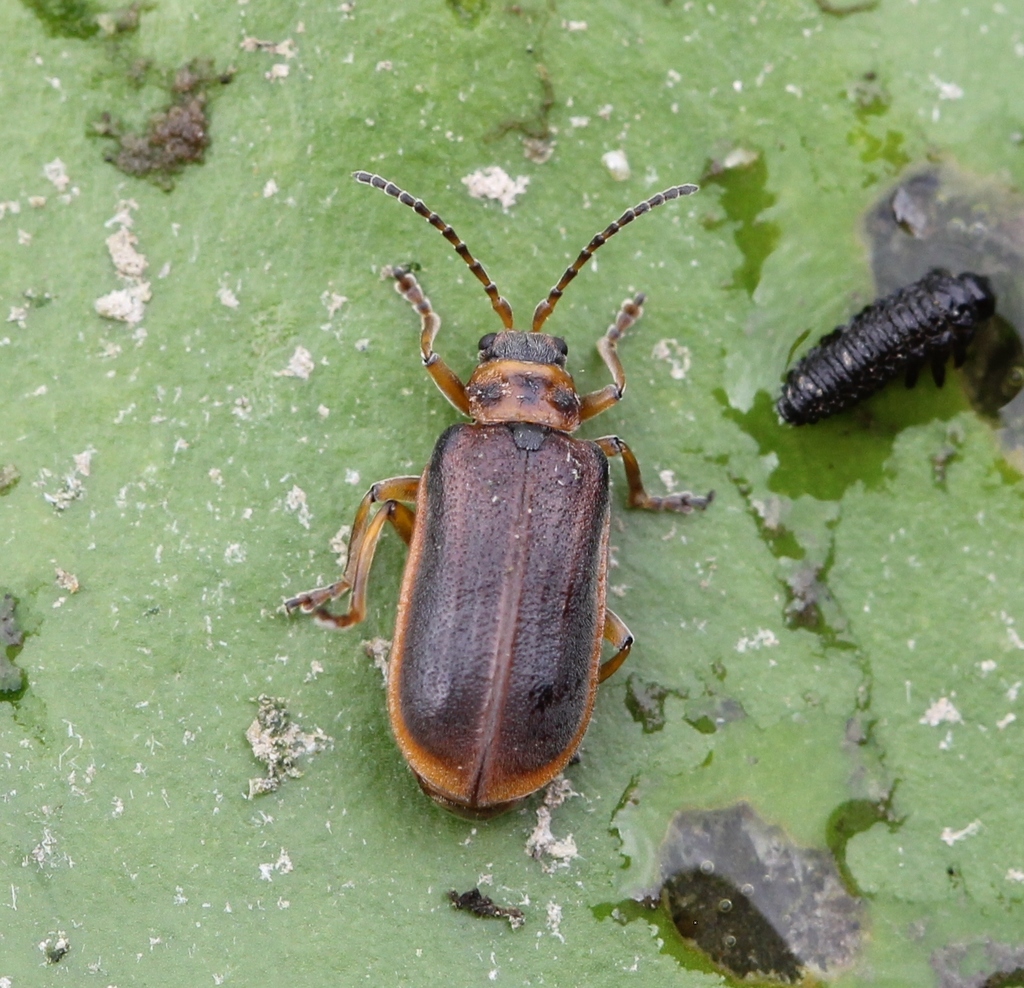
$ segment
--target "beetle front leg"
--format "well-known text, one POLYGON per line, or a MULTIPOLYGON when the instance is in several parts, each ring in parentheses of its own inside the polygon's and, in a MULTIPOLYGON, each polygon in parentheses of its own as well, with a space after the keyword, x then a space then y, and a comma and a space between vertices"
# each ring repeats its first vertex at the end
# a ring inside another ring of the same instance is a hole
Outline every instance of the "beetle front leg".
POLYGON ((597 345, 600 353, 613 378, 613 383, 586 395, 581 400, 580 420, 584 421, 602 412, 616 403, 622 398, 626 384, 624 368, 617 352, 617 344, 627 331, 641 316, 643 312, 642 305, 646 296, 639 292, 634 298, 624 300, 615 319, 597 345))
POLYGON ((603 682, 618 670, 629 655, 634 639, 626 624, 612 611, 606 608, 603 638, 617 648, 616 654, 602 664, 599 669, 599 682, 603 682))
POLYGON ((382 270, 382 276, 395 278, 395 290, 418 312, 421 318, 421 354, 424 366, 446 398, 463 414, 470 415, 469 403, 464 384, 433 349, 433 344, 441 324, 440 317, 433 311, 429 298, 426 297, 413 274, 405 268, 388 266, 382 270))
POLYGON ((608 457, 621 456, 624 464, 628 486, 628 503, 630 507, 656 511, 674 511, 682 513, 690 513, 695 510, 704 510, 714 499, 714 491, 710 491, 705 497, 687 492, 664 496, 653 496, 648 494, 643 485, 639 466, 634 454, 625 442, 616 436, 607 436, 594 441, 608 457))
POLYGON ((416 500, 420 478, 406 476, 393 478, 374 484, 363 498, 356 513, 350 538, 348 562, 343 576, 333 584, 302 593, 286 601, 284 606, 289 613, 297 609, 314 615, 317 623, 333 628, 345 628, 362 620, 365 613, 365 597, 368 575, 378 540, 385 522, 389 520, 407 545, 411 540, 415 517, 412 511, 399 502, 416 500), (340 617, 332 614, 325 608, 328 603, 351 590, 349 611, 340 617), (370 521, 369 515, 373 506, 380 503, 382 507, 370 521))

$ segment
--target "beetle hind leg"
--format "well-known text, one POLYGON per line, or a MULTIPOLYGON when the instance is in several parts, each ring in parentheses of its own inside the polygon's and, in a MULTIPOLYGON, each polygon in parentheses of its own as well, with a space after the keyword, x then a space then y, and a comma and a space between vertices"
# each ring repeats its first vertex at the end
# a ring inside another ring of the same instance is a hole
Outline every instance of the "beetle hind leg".
POLYGON ((365 615, 365 601, 368 578, 377 543, 386 522, 390 522, 407 545, 411 540, 415 519, 413 512, 400 501, 415 501, 420 477, 397 477, 374 484, 361 501, 353 523, 348 562, 343 576, 335 583, 299 594, 284 602, 285 610, 290 613, 297 610, 313 615, 315 621, 322 626, 337 629, 346 628, 361 621, 365 615), (350 608, 344 615, 334 615, 327 608, 328 603, 350 592, 350 608), (370 513, 374 504, 380 504, 380 510, 370 519, 370 513))
POLYGON ((640 469, 635 455, 627 444, 617 436, 607 436, 594 441, 608 457, 621 456, 624 464, 628 486, 628 503, 630 507, 656 511, 673 511, 687 514, 697 510, 703 510, 714 500, 714 491, 710 491, 707 495, 696 495, 690 492, 685 492, 664 496, 653 496, 647 493, 643 485, 640 469))

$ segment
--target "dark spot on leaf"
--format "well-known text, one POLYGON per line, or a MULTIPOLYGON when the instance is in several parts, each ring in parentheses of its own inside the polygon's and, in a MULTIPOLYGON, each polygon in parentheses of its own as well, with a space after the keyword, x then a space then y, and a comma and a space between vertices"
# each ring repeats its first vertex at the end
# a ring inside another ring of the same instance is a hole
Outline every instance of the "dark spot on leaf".
POLYGON ((188 164, 202 164, 209 144, 208 91, 213 84, 225 84, 231 81, 232 71, 217 73, 209 61, 194 60, 176 71, 170 86, 172 101, 166 108, 151 115, 144 132, 127 131, 121 123, 105 112, 94 126, 94 132, 99 136, 115 140, 118 146, 104 155, 105 159, 126 174, 150 179, 166 190, 173 188, 173 175, 181 172, 188 164))
POLYGON ((474 915, 483 918, 502 918, 507 919, 514 930, 522 926, 525 920, 522 911, 514 907, 504 907, 496 905, 489 897, 483 895, 477 887, 461 894, 454 890, 449 891, 448 896, 450 902, 456 909, 468 911, 474 915))
POLYGON ((714 964, 739 978, 756 977, 791 983, 807 975, 832 975, 853 963, 860 948, 863 910, 860 901, 848 893, 829 851, 795 846, 780 828, 765 824, 748 804, 742 803, 719 811, 682 811, 674 815, 660 853, 660 884, 642 897, 650 906, 660 902, 669 913, 678 932, 707 955, 714 964))

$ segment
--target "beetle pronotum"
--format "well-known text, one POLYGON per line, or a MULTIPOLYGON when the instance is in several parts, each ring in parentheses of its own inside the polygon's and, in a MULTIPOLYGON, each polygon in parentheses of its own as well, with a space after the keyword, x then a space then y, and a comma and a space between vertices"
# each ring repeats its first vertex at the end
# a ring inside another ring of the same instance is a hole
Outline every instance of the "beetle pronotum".
POLYGON ((374 484, 361 501, 353 522, 346 570, 338 582, 292 597, 285 607, 313 613, 321 624, 343 629, 364 619, 368 573, 382 528, 389 521, 409 547, 389 662, 388 711, 396 741, 423 789, 438 803, 463 816, 489 816, 509 808, 556 777, 576 752, 591 717, 597 684, 622 666, 634 640, 627 627, 606 605, 609 510, 608 457, 623 458, 630 507, 686 513, 706 507, 712 497, 681 493, 660 497, 646 493, 634 452, 615 435, 587 442, 570 437, 580 424, 620 401, 626 384, 617 344, 642 313, 643 294, 626 300, 597 347, 614 380, 609 385, 581 396, 565 368, 567 348, 563 339, 540 332, 567 286, 597 249, 633 219, 664 203, 697 191, 694 185, 675 186, 639 204, 594 237, 534 311, 531 332, 515 331, 511 307, 453 229, 420 201, 379 176, 359 170, 354 177, 411 207, 442 233, 480 281, 504 329, 480 338, 478 365, 465 385, 432 348, 441 322, 410 270, 386 269, 400 295, 420 314, 422 363, 446 398, 474 423, 453 425, 442 434, 422 475, 396 477, 374 484), (348 592, 349 611, 334 616, 325 605, 348 592), (602 640, 610 642, 616 653, 601 663, 602 640))

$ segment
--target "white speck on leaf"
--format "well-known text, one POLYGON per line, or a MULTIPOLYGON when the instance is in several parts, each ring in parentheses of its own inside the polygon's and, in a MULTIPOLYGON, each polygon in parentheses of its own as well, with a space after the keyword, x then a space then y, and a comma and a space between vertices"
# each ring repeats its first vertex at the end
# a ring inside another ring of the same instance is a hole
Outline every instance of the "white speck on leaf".
POLYGON ((976 819, 961 830, 954 830, 949 827, 943 829, 940 839, 950 847, 959 842, 975 835, 981 830, 982 826, 980 819, 976 819))
POLYGON ((608 171, 612 178, 618 181, 624 181, 630 178, 631 171, 627 157, 624 151, 619 149, 610 151, 602 155, 601 159, 602 163, 608 171))

